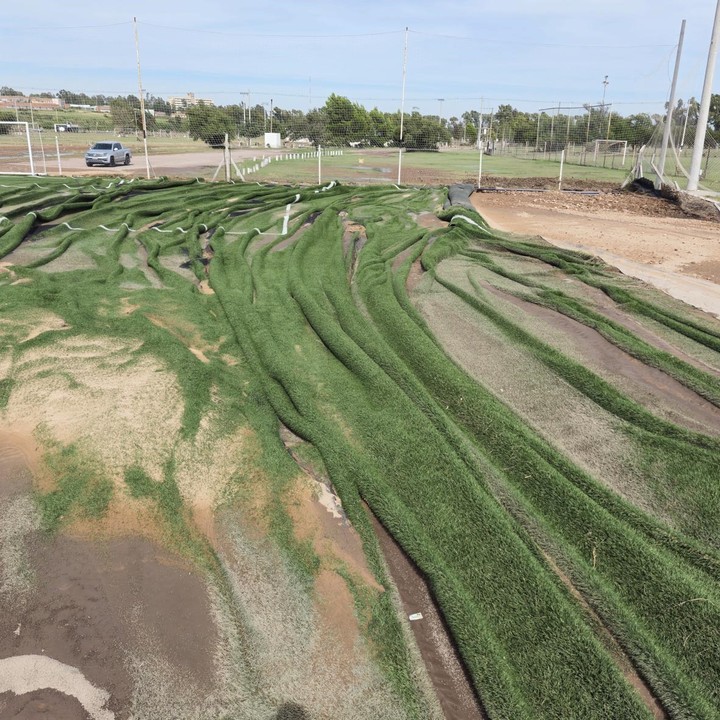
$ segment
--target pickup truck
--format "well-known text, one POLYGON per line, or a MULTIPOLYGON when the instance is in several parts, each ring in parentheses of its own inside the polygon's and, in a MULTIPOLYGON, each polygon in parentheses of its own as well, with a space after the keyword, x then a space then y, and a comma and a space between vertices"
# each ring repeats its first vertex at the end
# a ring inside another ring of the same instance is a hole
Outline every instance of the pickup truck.
POLYGON ((85 162, 88 167, 95 165, 103 165, 114 166, 118 164, 130 165, 132 157, 132 153, 130 149, 124 146, 118 141, 96 142, 85 154, 85 162))

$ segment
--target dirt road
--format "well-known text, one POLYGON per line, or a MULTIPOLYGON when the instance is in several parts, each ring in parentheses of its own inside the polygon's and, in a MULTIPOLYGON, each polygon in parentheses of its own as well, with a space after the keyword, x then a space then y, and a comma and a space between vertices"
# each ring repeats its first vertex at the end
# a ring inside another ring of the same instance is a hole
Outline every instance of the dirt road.
MULTIPOLYGON (((223 162, 222 150, 209 150, 204 151, 166 154, 149 154, 151 174, 155 176, 167 175, 172 176, 210 176, 223 162)), ((78 175, 84 174, 95 175, 106 173, 110 175, 145 176, 146 168, 144 156, 140 153, 136 153, 130 166, 101 167, 88 168, 82 156, 64 158, 62 162, 63 172, 67 174, 78 175)), ((254 148, 247 150, 233 150, 232 159, 239 165, 253 158, 260 159, 264 156, 273 155, 273 151, 254 148)), ((49 170, 50 174, 54 174, 52 165, 49 170)), ((219 175, 223 177, 222 167, 219 175)))
POLYGON ((491 225, 498 230, 525 235, 539 235, 557 246, 584 251, 598 256, 624 273, 652 284, 667 293, 707 312, 720 316, 720 223, 691 217, 676 205, 663 199, 622 192, 614 192, 597 195, 579 195, 557 192, 529 193, 511 191, 499 193, 483 192, 472 195, 473 204, 491 225))

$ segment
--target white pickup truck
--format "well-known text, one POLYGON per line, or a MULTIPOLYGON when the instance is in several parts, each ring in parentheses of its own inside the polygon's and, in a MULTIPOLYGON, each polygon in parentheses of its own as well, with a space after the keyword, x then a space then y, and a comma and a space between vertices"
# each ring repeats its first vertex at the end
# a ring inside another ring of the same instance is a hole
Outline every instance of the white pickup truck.
POLYGON ((132 158, 132 153, 130 149, 124 146, 118 141, 96 142, 85 154, 85 160, 88 167, 95 165, 103 165, 114 166, 120 164, 129 165, 132 158))

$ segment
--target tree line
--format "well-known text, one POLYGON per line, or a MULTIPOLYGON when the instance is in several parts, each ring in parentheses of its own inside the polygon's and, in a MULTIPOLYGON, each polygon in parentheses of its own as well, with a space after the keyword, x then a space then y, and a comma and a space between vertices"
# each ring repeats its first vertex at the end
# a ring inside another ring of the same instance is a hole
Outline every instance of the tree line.
MULTIPOLYGON (((519 143, 556 151, 568 143, 592 142, 597 139, 623 140, 635 147, 648 143, 664 115, 639 113, 623 116, 606 107, 588 105, 573 115, 564 113, 560 107, 556 112, 528 113, 505 104, 481 115, 476 109, 448 118, 420 113, 415 107, 401 119, 400 112, 383 112, 376 107, 370 110, 344 96, 331 94, 323 106, 307 111, 256 104, 252 106, 243 103, 220 106, 200 104, 175 112, 164 98, 150 95, 145 99, 147 129, 183 132, 212 146, 222 145, 226 134, 231 139, 257 137, 270 130, 279 133, 285 141, 307 140, 314 145, 393 146, 421 149, 433 149, 450 143, 476 145, 479 135, 488 146, 498 142, 519 143)), ((109 117, 94 121, 95 129, 113 129, 119 132, 138 132, 142 126, 140 99, 134 95, 121 96, 91 95, 61 89, 57 94, 39 93, 30 97, 58 97, 68 104, 110 107, 109 117)), ((672 113, 677 143, 692 144, 697 123, 698 103, 692 98, 686 103, 680 99, 672 113)), ((720 140, 720 93, 712 96, 709 129, 715 141, 720 140)), ((3 85, 0 95, 23 95, 19 91, 3 85)), ((42 117, 39 124, 52 128, 52 119, 42 117)), ((6 112, 0 114, 0 120, 16 119, 6 112)))

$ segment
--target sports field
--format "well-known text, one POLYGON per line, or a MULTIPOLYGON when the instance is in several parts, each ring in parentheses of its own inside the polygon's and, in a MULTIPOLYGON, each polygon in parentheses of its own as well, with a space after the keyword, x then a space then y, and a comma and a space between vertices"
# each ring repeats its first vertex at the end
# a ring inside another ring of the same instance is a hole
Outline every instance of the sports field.
MULTIPOLYGON (((0 179, 0 498, 0 713, 41 691, 26 682, 28 667, 54 675, 56 684, 42 685, 46 706, 78 703, 90 717, 107 718, 457 718, 720 718, 720 636, 720 321, 616 271, 597 257, 493 229, 468 205, 445 206, 447 188, 385 184, 262 185, 284 161, 311 174, 311 158, 271 162, 247 183, 209 183, 194 179, 64 178, 0 179), (46 651, 62 668, 39 660, 46 651)), ((326 158, 328 171, 392 167, 392 155, 355 153, 326 158)), ((433 177, 477 172, 468 155, 434 153, 433 177)), ((488 158, 487 173, 521 172, 508 158, 488 158)), ((408 174, 421 172, 410 152, 403 158, 408 174)))
MULTIPOLYGON (((334 178, 348 182, 393 184, 398 180, 398 149, 323 148, 319 167, 316 148, 307 147, 272 150, 258 146, 249 148, 239 144, 231 149, 231 177, 239 179, 238 171, 250 180, 313 183, 320 179, 334 178)), ((543 154, 503 155, 484 155, 481 168, 477 149, 466 148, 431 152, 403 152, 401 178, 403 183, 428 185, 478 179, 478 174, 521 178, 542 177, 558 183, 560 170, 559 157, 544 159, 543 154)), ((148 154, 152 175, 212 178, 218 171, 220 179, 224 177, 223 151, 179 135, 148 137, 148 154)), ((83 154, 93 142, 117 138, 112 132, 101 131, 96 133, 51 133, 33 134, 32 142, 35 171, 41 174, 58 175, 58 149, 61 174, 80 175, 107 175, 119 171, 106 168, 86 168, 83 154)), ((564 180, 604 181, 621 184, 631 170, 630 160, 621 168, 619 159, 613 157, 613 168, 608 160, 604 168, 602 158, 595 164, 566 163, 563 172, 564 180)), ((0 172, 27 172, 29 168, 27 141, 23 134, 0 136, 0 172)), ((133 152, 133 165, 121 170, 125 175, 139 177, 146 176, 143 142, 134 136, 119 138, 133 152)))

